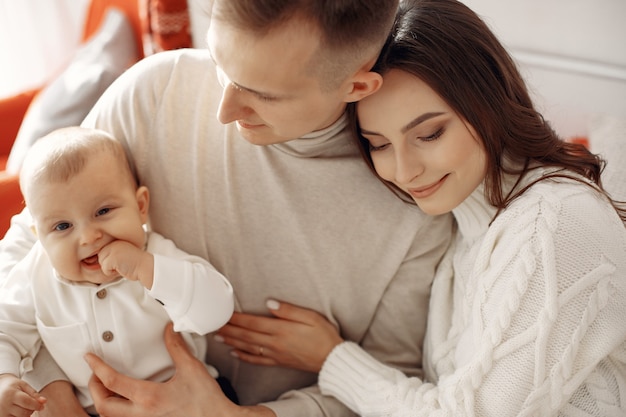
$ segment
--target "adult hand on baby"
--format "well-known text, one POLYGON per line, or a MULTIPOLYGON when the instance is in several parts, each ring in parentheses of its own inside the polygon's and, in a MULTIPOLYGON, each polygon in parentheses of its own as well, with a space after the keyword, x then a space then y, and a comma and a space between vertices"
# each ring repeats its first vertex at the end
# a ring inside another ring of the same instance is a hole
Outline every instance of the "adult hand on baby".
POLYGON ((93 354, 87 354, 85 358, 94 373, 90 381, 89 386, 98 414, 108 417, 173 417, 178 416, 197 417, 228 416, 233 417, 244 416, 275 416, 271 410, 262 406, 240 407, 233 403, 224 395, 215 379, 211 376, 204 365, 190 353, 182 336, 174 331, 171 323, 166 327, 165 336, 166 346, 173 360, 176 371, 174 376, 169 381, 162 383, 138 380, 128 377, 117 372, 93 354))
POLYGON ((271 299, 267 304, 270 311, 275 317, 265 317, 242 313, 234 313, 229 323, 220 329, 216 338, 235 348, 232 353, 244 361, 260 365, 278 365, 311 372, 319 372, 326 358, 331 353, 332 349, 343 341, 336 327, 320 314, 314 311, 285 303, 279 303, 271 299))

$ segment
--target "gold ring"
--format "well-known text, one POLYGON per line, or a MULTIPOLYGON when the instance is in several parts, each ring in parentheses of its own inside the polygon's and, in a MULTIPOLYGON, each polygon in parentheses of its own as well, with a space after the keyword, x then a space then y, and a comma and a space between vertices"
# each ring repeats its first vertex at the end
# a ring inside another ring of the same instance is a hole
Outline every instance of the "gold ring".
POLYGON ((264 348, 265 347, 261 346, 259 348, 259 356, 263 356, 264 354, 264 348))

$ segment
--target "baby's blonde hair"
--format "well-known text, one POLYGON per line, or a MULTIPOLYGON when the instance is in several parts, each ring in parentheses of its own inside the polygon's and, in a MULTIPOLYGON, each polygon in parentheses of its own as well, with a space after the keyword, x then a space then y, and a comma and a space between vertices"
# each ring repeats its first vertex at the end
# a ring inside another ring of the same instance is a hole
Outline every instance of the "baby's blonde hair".
POLYGON ((111 154, 118 163, 116 167, 110 169, 121 169, 127 172, 129 180, 136 186, 137 182, 130 168, 127 157, 122 144, 106 132, 96 129, 77 127, 68 127, 56 130, 41 138, 29 149, 20 172, 20 187, 28 205, 28 193, 31 186, 42 180, 49 182, 64 182, 81 172, 89 158, 96 157, 103 154, 111 154))

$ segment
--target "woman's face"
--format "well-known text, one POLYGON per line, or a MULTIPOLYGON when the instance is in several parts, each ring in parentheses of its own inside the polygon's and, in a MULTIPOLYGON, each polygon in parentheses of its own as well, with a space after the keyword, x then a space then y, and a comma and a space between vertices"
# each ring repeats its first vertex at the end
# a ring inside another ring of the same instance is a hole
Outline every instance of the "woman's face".
POLYGON ((427 214, 436 215, 449 212, 466 199, 484 179, 486 171, 486 152, 473 127, 455 113, 450 106, 422 80, 402 70, 391 70, 383 77, 384 81, 380 90, 360 101, 356 106, 362 135, 369 141, 371 156, 376 170, 380 177, 394 184, 412 197, 420 208, 427 214))

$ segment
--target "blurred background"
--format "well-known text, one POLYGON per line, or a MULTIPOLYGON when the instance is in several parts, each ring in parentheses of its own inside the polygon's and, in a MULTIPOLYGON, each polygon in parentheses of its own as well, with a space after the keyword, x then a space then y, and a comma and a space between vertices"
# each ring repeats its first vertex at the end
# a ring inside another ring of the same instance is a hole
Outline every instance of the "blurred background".
MULTIPOLYGON (((533 90, 538 103, 564 136, 584 135, 589 114, 599 112, 626 116, 626 0, 475 0, 463 1, 485 19, 516 58, 533 90)), ((86 13, 90 0, 0 0, 0 97, 42 85, 60 72, 68 63, 80 43, 86 13)), ((211 0, 188 0, 194 46, 203 47, 211 0)), ((126 0, 132 2, 148 3, 148 0, 126 0)))

